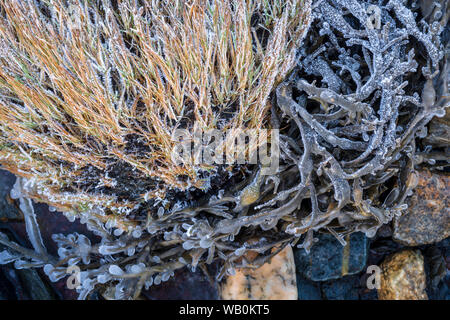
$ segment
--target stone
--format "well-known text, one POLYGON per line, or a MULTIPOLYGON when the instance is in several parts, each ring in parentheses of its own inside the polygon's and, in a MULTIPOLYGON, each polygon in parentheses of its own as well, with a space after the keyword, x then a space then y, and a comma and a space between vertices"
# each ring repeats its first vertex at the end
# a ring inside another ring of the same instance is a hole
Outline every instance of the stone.
POLYGON ((24 289, 28 294, 31 300, 54 300, 55 296, 52 291, 50 287, 45 284, 38 273, 35 269, 24 269, 22 270, 17 270, 18 275, 20 278, 23 285, 24 289))
POLYGON ((368 239, 363 233, 358 232, 345 237, 347 243, 344 247, 333 235, 327 234, 318 234, 319 241, 312 247, 309 255, 303 248, 294 250, 297 272, 309 279, 315 281, 323 281, 340 278, 346 275, 352 275, 361 272, 364 268, 366 264, 368 251, 368 239))
POLYGON ((355 275, 356 276, 347 276, 336 280, 328 281, 322 284, 322 288, 323 298, 327 300, 359 300, 359 295, 358 293, 360 284, 359 277, 355 275))
POLYGON ((407 199, 408 209, 402 216, 394 219, 394 230, 393 239, 405 245, 414 246, 436 243, 450 236, 450 200, 448 196, 450 193, 450 176, 447 174, 437 174, 426 170, 418 171, 418 184, 412 196, 407 199))
POLYGON ((320 284, 316 282, 310 280, 304 277, 299 273, 297 273, 297 280, 298 296, 298 300, 322 300, 322 298, 320 284))
POLYGON ((224 284, 221 287, 221 291, 220 295, 223 300, 296 300, 298 297, 295 270, 294 258, 292 248, 288 245, 269 261, 257 269, 253 269, 245 268, 237 269, 235 275, 227 277, 224 284))
POLYGON ((405 250, 389 256, 381 265, 380 286, 378 290, 378 298, 381 300, 427 300, 428 298, 426 291, 426 277, 424 269, 424 260, 420 250, 405 250))
POLYGON ((427 279, 427 295, 430 300, 450 300, 450 290, 448 289, 450 285, 450 238, 447 239, 423 249, 424 260, 427 279))
POLYGON ((9 271, 7 267, 3 266, 0 266, 0 300, 17 300, 14 287, 5 274, 6 271, 6 273, 9 271))
POLYGON ((15 176, 11 173, 4 170, 0 170, 0 222, 7 222, 11 220, 17 220, 21 218, 19 211, 11 199, 9 195, 10 191, 16 180, 15 176))
POLYGON ((152 286, 148 289, 142 291, 142 296, 150 300, 216 300, 219 298, 218 291, 218 285, 216 281, 212 281, 213 276, 217 270, 207 270, 209 277, 198 267, 194 273, 186 267, 175 271, 174 277, 172 277, 166 282, 162 282, 161 284, 152 286))
POLYGON ((2 266, 0 269, 0 301, 2 296, 9 300, 55 300, 57 297, 51 287, 44 280, 36 269, 23 269, 17 270, 12 266, 2 266))

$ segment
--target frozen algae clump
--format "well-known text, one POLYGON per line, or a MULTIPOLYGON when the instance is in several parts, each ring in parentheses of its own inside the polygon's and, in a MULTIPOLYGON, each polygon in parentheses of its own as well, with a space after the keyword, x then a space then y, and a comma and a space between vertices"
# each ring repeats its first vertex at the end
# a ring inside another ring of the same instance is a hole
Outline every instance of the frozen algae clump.
POLYGON ((405 210, 404 200, 414 187, 414 169, 419 160, 415 152, 430 151, 421 142, 431 117, 444 115, 448 102, 447 56, 448 44, 441 35, 448 21, 446 3, 436 3, 431 13, 415 1, 361 1, 351 0, 275 1, 194 1, 148 2, 123 1, 114 6, 103 0, 68 7, 60 2, 1 2, 0 47, 4 58, 0 58, 0 129, 2 142, 0 161, 5 168, 27 179, 19 181, 14 194, 21 200, 26 196, 49 203, 63 211, 70 220, 78 218, 102 239, 96 244, 82 234, 54 235, 59 248, 57 258, 41 249, 39 230, 32 209, 25 216, 35 250, 22 248, 0 233, 0 243, 8 248, 0 253, 1 263, 15 262, 16 267, 42 267, 54 282, 67 276, 67 269, 76 266, 81 270, 78 291, 82 300, 95 290, 108 299, 138 298, 142 289, 168 280, 177 269, 187 266, 194 269, 220 260, 219 280, 239 267, 257 268, 290 243, 310 250, 316 232, 329 232, 344 244, 345 235, 359 230, 372 237, 380 226, 405 210), (209 171, 199 166, 176 166, 169 160, 167 151, 174 145, 169 133, 176 128, 194 129, 194 123, 223 130, 240 127, 261 128, 264 124, 280 130, 280 167, 273 175, 260 175, 254 166, 217 167, 209 171), (250 261, 245 258, 249 250, 258 255, 250 261))

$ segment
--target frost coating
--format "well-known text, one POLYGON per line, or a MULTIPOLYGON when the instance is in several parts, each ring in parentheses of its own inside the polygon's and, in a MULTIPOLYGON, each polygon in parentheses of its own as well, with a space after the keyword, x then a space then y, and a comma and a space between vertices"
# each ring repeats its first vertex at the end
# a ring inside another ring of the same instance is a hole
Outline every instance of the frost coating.
MULTIPOLYGON (((433 80, 439 74, 446 77, 447 62, 441 60, 444 56, 444 47, 440 40, 440 35, 449 17, 436 15, 429 21, 416 22, 415 15, 407 6, 405 0, 375 1, 338 0, 334 1, 319 1, 315 2, 314 18, 308 40, 301 51, 300 69, 297 75, 293 75, 290 82, 282 84, 277 90, 277 101, 284 117, 291 119, 300 132, 301 140, 295 141, 298 151, 291 150, 289 163, 296 164, 302 183, 279 197, 292 198, 309 187, 312 211, 302 222, 292 223, 286 227, 286 232, 295 235, 308 233, 301 247, 307 248, 312 245, 312 232, 324 228, 341 240, 341 234, 362 230, 369 237, 374 235, 377 229, 407 208, 403 202, 412 187, 406 183, 405 176, 410 176, 414 169, 415 137, 426 135, 426 125, 433 116, 440 115, 449 104, 448 95, 442 94, 438 102, 433 80), (391 191, 382 202, 368 195, 375 192, 383 192, 383 184, 390 180, 400 187, 391 191), (421 69, 415 54, 423 48, 427 51, 419 53, 427 59, 421 69), (322 196, 331 191, 337 203, 329 202, 322 196), (320 195, 325 211, 318 209, 320 195), (338 222, 337 226, 327 227, 335 218, 338 222), (423 83, 420 95, 417 91, 419 83, 423 83), (297 89, 294 99, 293 88, 297 89)), ((441 86, 448 92, 448 85, 441 86)))

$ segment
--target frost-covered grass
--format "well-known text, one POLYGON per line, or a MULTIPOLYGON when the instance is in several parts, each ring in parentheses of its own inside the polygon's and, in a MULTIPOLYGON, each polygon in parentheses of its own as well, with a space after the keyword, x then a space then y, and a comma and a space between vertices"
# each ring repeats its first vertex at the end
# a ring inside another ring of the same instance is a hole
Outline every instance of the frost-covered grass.
POLYGON ((65 209, 81 202, 115 202, 115 196, 84 194, 80 187, 76 198, 59 192, 64 188, 76 188, 83 180, 75 178, 93 167, 98 172, 94 186, 120 187, 108 169, 115 163, 124 163, 136 171, 134 178, 153 178, 156 183, 146 191, 146 198, 163 197, 166 188, 202 187, 206 182, 198 177, 198 169, 191 165, 180 166, 172 160, 171 153, 176 143, 171 136, 176 127, 193 130, 194 123, 202 129, 261 128, 266 124, 269 94, 294 66, 296 50, 308 25, 309 1, 300 0, 280 1, 259 0, 255 1, 117 1, 117 8, 109 1, 14 1, 2 0, 0 6, 0 162, 8 171, 37 180, 45 191, 35 196, 65 209))

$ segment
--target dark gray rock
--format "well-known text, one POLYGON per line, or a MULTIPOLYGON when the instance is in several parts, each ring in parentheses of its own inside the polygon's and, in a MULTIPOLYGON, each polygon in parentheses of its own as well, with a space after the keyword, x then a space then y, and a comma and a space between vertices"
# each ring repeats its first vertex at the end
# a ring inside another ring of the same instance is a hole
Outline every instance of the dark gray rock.
POLYGON ((42 276, 36 269, 26 269, 16 270, 12 264, 1 266, 0 271, 0 300, 53 300, 57 298, 55 292, 42 276))
POLYGON ((359 296, 358 292, 360 284, 359 277, 357 276, 351 276, 349 277, 345 277, 341 279, 327 282, 322 284, 322 292, 324 300, 358 300, 359 296))
POLYGON ((17 300, 17 297, 16 297, 14 288, 12 284, 5 275, 5 273, 4 273, 6 269, 5 267, 0 267, 0 300, 17 300))
POLYGON ((14 184, 16 179, 13 174, 4 170, 0 170, 0 222, 4 222, 11 219, 17 219, 21 217, 18 210, 13 203, 8 201, 10 191, 14 184))
POLYGON ((320 288, 320 284, 319 284, 308 279, 307 279, 300 274, 297 273, 297 282, 298 296, 298 300, 322 300, 321 292, 320 288))
POLYGON ((346 237, 347 244, 344 248, 334 236, 327 234, 318 234, 319 241, 312 248, 309 255, 304 249, 295 249, 294 254, 297 272, 308 279, 315 281, 323 281, 340 278, 346 275, 352 275, 361 272, 366 265, 368 249, 368 238, 362 233, 355 233, 346 237))
POLYGON ((437 290, 433 291, 431 297, 430 295, 430 299, 437 300, 450 300, 450 275, 446 275, 446 276, 443 281, 439 284, 437 290))
MULTIPOLYGON (((150 300, 215 300, 219 299, 217 282, 211 283, 205 273, 198 269, 194 272, 192 272, 187 268, 183 268, 175 271, 175 276, 168 280, 168 281, 158 285, 151 286, 149 289, 142 292, 145 297, 150 300)), ((216 266, 211 264, 209 271, 210 275, 214 275, 216 271, 216 266)))
POLYGON ((17 270, 17 272, 21 281, 23 287, 26 292, 31 300, 54 300, 55 296, 52 291, 42 280, 38 272, 34 269, 24 269, 22 270, 17 270))

